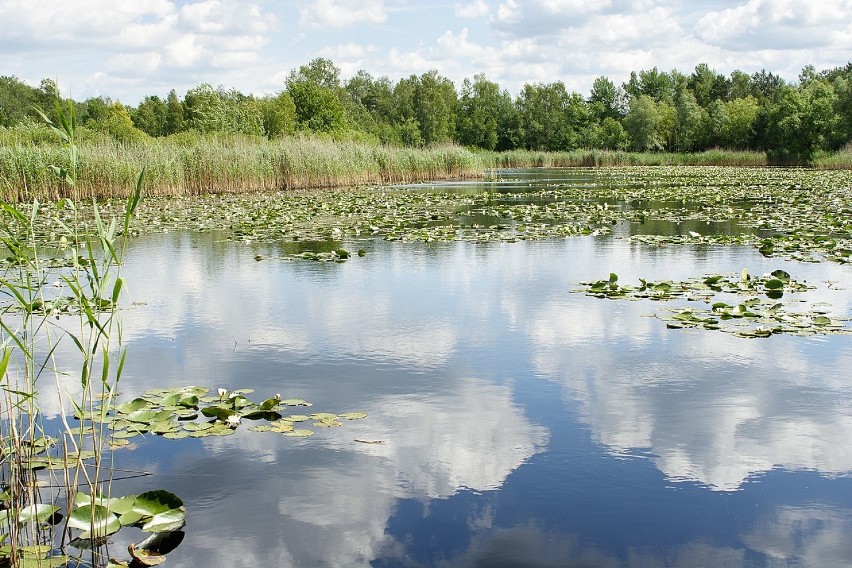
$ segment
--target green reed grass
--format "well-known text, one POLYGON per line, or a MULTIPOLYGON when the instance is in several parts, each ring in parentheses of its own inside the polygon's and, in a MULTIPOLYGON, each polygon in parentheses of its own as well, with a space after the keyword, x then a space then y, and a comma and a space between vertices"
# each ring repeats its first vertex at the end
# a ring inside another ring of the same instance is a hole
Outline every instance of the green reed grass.
POLYGON ((64 566, 69 557, 54 550, 58 534, 64 548, 68 531, 53 526, 51 519, 64 503, 68 520, 76 492, 86 491, 92 512, 90 530, 96 532, 95 505, 99 495, 109 496, 112 479, 111 454, 103 421, 83 429, 84 418, 109 408, 122 374, 125 357, 117 306, 123 285, 120 270, 124 240, 117 237, 118 231, 126 234, 140 195, 142 177, 138 174, 136 188, 129 193, 122 225, 102 220, 94 206, 95 232, 79 232, 74 201, 68 200, 47 207, 27 193, 35 186, 76 188, 81 173, 73 105, 66 110, 57 104, 58 122, 46 120, 61 144, 21 146, 24 151, 13 154, 25 184, 24 194, 11 195, 31 198, 23 205, 0 201, 0 243, 6 254, 0 270, 0 471, 0 525, 0 566, 64 566), (71 407, 80 422, 73 422, 61 412, 59 433, 46 431, 39 394, 49 391, 56 396, 62 408, 71 407), (64 250, 46 251, 35 229, 39 216, 52 216, 64 250), (49 450, 55 467, 39 478, 36 470, 45 466, 49 450), (73 306, 68 312, 55 310, 57 297, 73 306), (63 341, 72 348, 60 361, 58 348, 63 341), (76 375, 77 382, 71 394, 67 377, 76 375), (23 169, 32 162, 38 164, 30 170, 23 169), (58 454, 49 448, 58 445, 58 454))
POLYGON ((80 143, 78 181, 74 187, 64 184, 48 171, 48 163, 68 167, 68 156, 54 145, 23 139, 18 131, 15 138, 7 132, 0 148, 0 196, 8 201, 57 200, 63 197, 86 199, 125 196, 133 191, 138 171, 144 166, 146 170, 146 192, 151 195, 195 195, 216 192, 242 192, 387 183, 405 183, 424 180, 477 176, 487 166, 478 155, 459 147, 447 146, 424 149, 414 149, 379 146, 361 142, 296 137, 273 140, 240 136, 199 136, 185 133, 172 137, 128 144, 124 144, 103 136, 89 136, 80 143))
POLYGON ((490 154, 492 161, 491 167, 502 168, 531 167, 597 167, 620 166, 665 166, 672 165, 763 166, 767 165, 766 156, 762 153, 746 151, 713 150, 697 153, 644 153, 606 150, 591 150, 580 149, 566 152, 552 152, 517 150, 490 154))
MULTIPOLYGON (((451 145, 420 149, 383 146, 361 141, 297 136, 274 140, 240 135, 182 133, 166 138, 148 138, 134 142, 120 142, 101 132, 79 128, 78 183, 72 187, 51 175, 48 164, 70 167, 69 156, 48 137, 49 131, 40 125, 25 124, 10 128, 0 128, 0 198, 10 201, 27 202, 37 199, 54 201, 66 197, 77 199, 97 199, 130 195, 135 187, 137 172, 146 167, 146 192, 151 195, 191 195, 347 186, 369 184, 408 183, 435 179, 476 177, 493 168, 547 167, 666 166, 670 165, 765 166, 768 161, 763 153, 715 149, 697 153, 644 153, 602 150, 576 150, 568 152, 542 152, 523 150, 500 152, 475 151, 451 145)), ((815 165, 821 168, 852 168, 852 148, 842 152, 820 157, 815 165)))

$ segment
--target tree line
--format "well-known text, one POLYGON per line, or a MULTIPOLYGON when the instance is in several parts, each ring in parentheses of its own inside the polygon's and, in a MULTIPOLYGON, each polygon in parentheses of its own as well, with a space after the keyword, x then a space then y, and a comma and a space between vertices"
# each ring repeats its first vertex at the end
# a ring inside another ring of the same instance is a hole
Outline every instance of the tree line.
MULTIPOLYGON (((182 98, 173 90, 164 98, 149 94, 134 108, 101 96, 73 102, 81 125, 105 132, 122 141, 173 135, 187 131, 237 133, 275 138, 301 132, 359 139, 383 144, 416 147, 452 143, 489 150, 567 151, 580 148, 641 151, 696 152, 714 148, 763 151, 776 163, 810 163, 818 153, 837 151, 852 142, 852 64, 818 72, 813 66, 806 66, 793 84, 766 70, 750 74, 737 70, 726 76, 701 63, 689 74, 653 69, 634 72, 619 86, 603 75, 595 80, 588 97, 567 90, 563 82, 525 84, 516 97, 481 74, 465 79, 460 88, 434 70, 394 82, 386 77, 376 78, 362 70, 344 82, 332 60, 318 58, 290 72, 280 93, 259 97, 205 84, 189 89, 182 98)), ((51 109, 59 94, 56 83, 47 78, 34 88, 13 77, 0 76, 0 126, 8 127, 37 118, 34 108, 51 109)))

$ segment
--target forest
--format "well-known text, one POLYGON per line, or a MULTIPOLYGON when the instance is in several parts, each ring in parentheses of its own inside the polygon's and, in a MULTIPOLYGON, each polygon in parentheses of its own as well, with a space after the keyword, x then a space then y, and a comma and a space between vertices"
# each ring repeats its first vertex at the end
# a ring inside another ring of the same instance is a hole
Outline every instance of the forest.
MULTIPOLYGON (((852 64, 818 72, 813 66, 804 67, 795 83, 765 70, 751 74, 735 70, 728 77, 701 63, 689 74, 653 69, 634 72, 620 86, 606 76, 597 77, 588 96, 568 91, 563 82, 525 84, 516 97, 480 73, 464 80, 460 88, 434 70, 394 82, 386 77, 375 78, 364 70, 343 81, 340 70, 330 59, 318 58, 290 72, 280 93, 260 97, 202 83, 181 96, 173 89, 164 97, 151 94, 132 107, 104 96, 69 102, 74 106, 79 124, 86 130, 103 132, 120 142, 136 142, 151 137, 175 136, 185 132, 238 134, 275 139, 299 134, 391 146, 420 148, 449 144, 492 151, 523 150, 552 152, 582 149, 688 153, 716 149, 764 151, 770 164, 809 164, 818 156, 848 148, 852 137, 852 64)), ((40 121, 36 108, 44 109, 50 117, 60 93, 55 81, 46 78, 35 88, 11 75, 0 77, 0 130, 26 127, 40 121)))

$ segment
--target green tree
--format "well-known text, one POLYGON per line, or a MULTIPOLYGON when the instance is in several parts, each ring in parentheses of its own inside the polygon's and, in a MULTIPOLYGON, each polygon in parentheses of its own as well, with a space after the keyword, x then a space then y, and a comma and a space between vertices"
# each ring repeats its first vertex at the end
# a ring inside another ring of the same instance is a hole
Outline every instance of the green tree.
MULTIPOLYGON (((118 141, 128 143, 140 141, 146 138, 146 134, 135 127, 130 114, 126 107, 118 101, 108 102, 105 109, 96 113, 97 118, 91 115, 85 126, 108 134, 118 141)), ((100 100, 105 101, 101 97, 92 101, 100 100)))
POLYGON ((768 138, 772 141, 767 151, 771 159, 783 163, 797 163, 808 164, 812 162, 818 150, 826 146, 830 135, 836 126, 837 116, 833 113, 837 95, 826 82, 821 80, 812 80, 804 88, 798 89, 789 86, 783 87, 778 97, 778 102, 770 107, 768 113, 768 138))
POLYGON ((340 84, 340 71, 329 59, 317 58, 307 64, 300 66, 298 70, 291 71, 286 81, 286 90, 295 105, 297 124, 300 129, 316 132, 328 132, 341 131, 346 127, 347 119, 343 100, 348 97, 340 84))
POLYGON ((763 69, 753 74, 751 78, 752 85, 758 97, 775 101, 783 91, 786 84, 781 77, 763 69))
POLYGON ((188 91, 185 97, 185 109, 186 127, 203 133, 214 132, 237 133, 260 136, 264 134, 262 110, 254 98, 242 94, 235 90, 226 90, 221 87, 216 89, 205 83, 188 91))
POLYGON ((742 98, 734 99, 724 104, 724 117, 719 134, 722 146, 731 149, 743 150, 752 147, 754 140, 754 128, 760 109, 759 103, 753 96, 742 98))
POLYGON ((264 98, 259 101, 262 115, 264 133, 270 139, 294 133, 296 126, 296 110, 294 102, 287 92, 281 92, 277 96, 264 98))
POLYGON ((623 116, 626 104, 624 91, 616 86, 612 81, 602 75, 594 80, 589 99, 589 105, 592 115, 596 120, 601 121, 608 117, 615 119, 619 119, 623 116))
MULTIPOLYGON (((37 119, 38 115, 32 110, 41 104, 40 94, 37 90, 22 82, 14 76, 1 76, 0 81, 0 126, 8 127, 28 119, 37 119)), ((53 107, 52 101, 49 108, 53 107)))
POLYGON ((673 74, 659 71, 656 67, 650 70, 643 70, 638 73, 632 71, 630 79, 623 87, 624 90, 631 99, 635 98, 641 95, 647 96, 657 102, 673 102, 675 93, 676 79, 673 74))
POLYGON ((155 95, 153 96, 146 96, 136 109, 131 112, 131 117, 135 126, 150 136, 156 137, 163 136, 166 132, 166 127, 168 107, 165 101, 155 95))
POLYGON ((833 73, 826 74, 825 80, 829 81, 835 94, 835 104, 834 113, 837 118, 835 126, 830 136, 829 144, 832 149, 839 149, 852 141, 852 63, 845 70, 839 69, 833 73))
POLYGON ((588 145, 593 148, 611 150, 627 150, 630 146, 630 137, 620 122, 614 118, 610 117, 606 117, 600 122, 591 124, 587 132, 588 145))
POLYGON ((683 90, 678 94, 675 106, 677 123, 675 130, 675 134, 671 148, 672 150, 684 152, 692 152, 705 149, 707 145, 707 130, 708 112, 700 106, 693 93, 688 90, 683 90))
POLYGON ((629 111, 624 120, 624 127, 630 136, 632 148, 638 151, 661 151, 666 149, 669 141, 673 134, 673 130, 676 122, 676 111, 672 106, 662 102, 656 102, 650 95, 641 95, 631 98, 629 111))
POLYGON ((403 144, 412 146, 423 145, 427 146, 451 141, 455 130, 456 106, 458 102, 454 86, 450 80, 439 75, 436 70, 432 70, 420 76, 412 75, 399 81, 394 88, 393 95, 394 100, 393 127, 403 144), (416 126, 419 135, 415 136, 411 129, 416 126))
POLYGON ((729 82, 730 85, 729 94, 731 100, 752 96, 753 97, 758 94, 757 91, 752 84, 751 76, 744 72, 739 70, 735 70, 731 74, 729 82))
POLYGON ((423 143, 427 146, 450 142, 455 132, 455 121, 457 98, 454 84, 448 79, 439 75, 436 70, 431 70, 420 77, 416 85, 414 100, 417 120, 419 124, 423 143))
POLYGON ((523 146, 530 149, 555 151, 560 150, 571 150, 587 144, 583 137, 591 119, 591 113, 584 99, 577 93, 568 93, 562 81, 549 84, 525 85, 517 100, 518 111, 520 118, 523 146))
POLYGON ((688 79, 687 83, 688 87, 692 92, 697 102, 701 107, 706 109, 710 103, 716 100, 727 100, 730 92, 730 83, 725 76, 717 73, 713 70, 705 63, 700 63, 695 69, 688 79))
POLYGON ((497 84, 487 80, 483 74, 474 75, 474 80, 464 79, 461 96, 459 100, 457 123, 456 121, 457 140, 460 144, 492 150, 497 146, 500 114, 502 108, 501 99, 510 96, 505 92, 501 92, 497 84))
POLYGON ((166 120, 164 129, 164 133, 167 135, 178 133, 184 129, 185 115, 185 105, 178 97, 174 89, 169 92, 166 101, 166 120))

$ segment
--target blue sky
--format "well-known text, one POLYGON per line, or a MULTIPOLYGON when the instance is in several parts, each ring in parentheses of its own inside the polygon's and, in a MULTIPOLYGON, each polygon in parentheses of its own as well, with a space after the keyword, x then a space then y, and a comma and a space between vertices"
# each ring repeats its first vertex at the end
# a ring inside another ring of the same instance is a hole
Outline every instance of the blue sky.
POLYGON ((725 75, 737 69, 750 73, 766 68, 793 82, 804 65, 813 64, 819 69, 841 66, 852 60, 852 0, 752 0, 675 2, 666 0, 473 0, 434 2, 411 0, 39 0, 0 0, 0 75, 13 75, 35 86, 44 76, 57 80, 64 94, 79 100, 102 94, 135 106, 147 94, 165 95, 172 87, 181 95, 202 82, 255 94, 280 92, 289 71, 317 57, 331 58, 341 69, 344 80, 362 68, 375 77, 386 76, 393 80, 434 69, 460 86, 463 79, 481 73, 516 95, 524 83, 563 81, 568 88, 587 96, 594 78, 604 74, 618 84, 628 80, 630 71, 655 67, 689 73, 702 61, 725 75))

